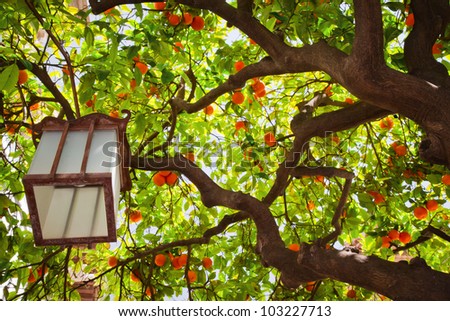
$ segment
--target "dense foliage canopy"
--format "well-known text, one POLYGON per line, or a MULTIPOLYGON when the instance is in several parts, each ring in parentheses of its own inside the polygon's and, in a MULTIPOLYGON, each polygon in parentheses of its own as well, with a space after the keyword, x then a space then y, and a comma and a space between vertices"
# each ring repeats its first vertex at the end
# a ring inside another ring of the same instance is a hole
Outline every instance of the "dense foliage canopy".
POLYGON ((177 297, 195 300, 319 300, 450 299, 449 222, 450 171, 450 105, 449 2, 440 0, 294 0, 170 0, 166 3, 138 0, 84 1, 50 0, 8 0, 0 2, 0 114, 1 118, 0 219, 0 282, 3 300, 80 300, 78 288, 87 284, 97 289, 99 300, 161 300, 177 297), (36 148, 31 137, 33 126, 49 115, 71 120, 95 112, 121 118, 121 110, 130 110, 132 115, 126 132, 131 151, 132 190, 122 194, 117 222, 118 242, 91 246, 35 247, 21 179, 27 172, 36 148))

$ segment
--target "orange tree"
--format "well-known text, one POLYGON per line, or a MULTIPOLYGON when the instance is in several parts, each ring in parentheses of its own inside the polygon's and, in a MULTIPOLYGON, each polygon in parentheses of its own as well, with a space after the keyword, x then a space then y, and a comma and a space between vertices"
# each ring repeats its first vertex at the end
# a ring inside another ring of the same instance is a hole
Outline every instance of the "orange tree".
POLYGON ((65 0, 0 2, 0 101, 2 144, 0 179, 0 280, 4 300, 80 299, 76 287, 87 282, 99 286, 99 300, 160 300, 179 296, 196 300, 406 299, 449 300, 450 294, 449 234, 450 94, 448 43, 449 3, 444 0, 383 1, 377 0, 332 1, 252 0, 231 1, 185 0, 162 2, 135 0, 92 1, 84 7, 75 7, 65 0), (69 120, 95 112, 118 117, 125 108, 133 113, 127 131, 132 153, 130 171, 133 183, 132 190, 122 195, 117 223, 118 242, 87 247, 34 247, 21 181, 36 149, 30 137, 33 125, 50 114, 69 120))

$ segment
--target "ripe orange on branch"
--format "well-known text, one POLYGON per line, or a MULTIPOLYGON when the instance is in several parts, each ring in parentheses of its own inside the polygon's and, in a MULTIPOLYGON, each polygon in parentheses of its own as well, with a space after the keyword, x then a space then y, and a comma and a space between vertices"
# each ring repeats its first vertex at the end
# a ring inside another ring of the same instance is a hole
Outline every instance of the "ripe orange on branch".
POLYGON ((277 142, 275 137, 273 133, 271 132, 267 132, 266 134, 265 132, 264 138, 265 144, 271 147, 275 146, 277 142))
POLYGON ((157 254, 154 261, 157 266, 161 267, 165 265, 166 261, 166 256, 163 254, 157 254))
POLYGON ((184 25, 190 25, 193 21, 193 17, 190 13, 186 12, 182 14, 184 15, 183 16, 182 21, 184 25))
POLYGON ((292 251, 296 252, 300 251, 300 245, 296 243, 292 244, 291 243, 288 247, 288 249, 290 249, 292 251))
POLYGON ((111 267, 115 267, 117 265, 118 261, 117 257, 113 256, 112 256, 108 258, 108 265, 111 267))
POLYGON ((407 153, 407 149, 405 145, 398 145, 394 147, 394 149, 395 153, 399 156, 405 156, 407 153))
POLYGON ((405 244, 409 243, 411 240, 411 236, 408 232, 404 231, 399 233, 399 238, 400 242, 401 242, 405 244))
POLYGON ((439 205, 439 203, 435 200, 428 200, 426 203, 426 208, 430 211, 436 211, 438 209, 439 205))
POLYGON ((449 184, 450 186, 450 174, 446 174, 442 176, 441 180, 443 184, 448 186, 449 184))
POLYGON ((152 179, 156 186, 162 186, 165 184, 172 186, 177 182, 178 178, 177 174, 173 172, 169 171, 160 171, 154 175, 152 179))
POLYGON ((143 63, 139 61, 137 63, 136 61, 135 67, 139 69, 142 75, 143 75, 147 72, 149 68, 148 68, 147 64, 143 63))
POLYGON ((175 14, 170 14, 168 18, 168 20, 169 24, 173 26, 177 26, 181 21, 181 17, 179 15, 175 14))
POLYGON ((166 3, 167 2, 155 2, 154 4, 154 8, 157 10, 161 10, 165 9, 166 3))
POLYGON ((415 14, 411 13, 406 17, 405 24, 406 26, 411 27, 414 25, 415 21, 414 15, 415 14))
POLYGON ((199 16, 195 16, 190 26, 196 31, 199 31, 203 29, 205 24, 204 20, 203 18, 199 16))
POLYGON ((211 268, 213 264, 212 259, 208 257, 204 257, 202 260, 202 264, 205 269, 209 269, 211 268))
POLYGON ((421 220, 426 218, 428 214, 428 210, 425 207, 421 206, 416 208, 415 208, 413 212, 414 212, 414 215, 416 218, 421 220))
POLYGON ((190 283, 192 283, 196 281, 197 279, 197 273, 195 271, 189 270, 187 274, 187 277, 190 283))
POLYGON ((210 105, 209 105, 203 109, 204 113, 207 115, 212 115, 214 112, 214 108, 210 105))
POLYGON ((233 93, 232 98, 232 102, 238 105, 242 104, 245 100, 245 97, 243 93, 239 91, 237 91, 233 93))
POLYGON ((237 72, 241 70, 245 67, 245 63, 242 61, 237 61, 236 63, 235 61, 234 67, 237 72))
POLYGON ((239 129, 244 129, 242 130, 247 131, 246 122, 244 121, 238 121, 235 123, 235 127, 236 131, 241 130, 239 129))
POLYGON ((137 210, 132 210, 134 211, 131 211, 129 216, 131 221, 135 223, 137 223, 141 221, 143 217, 141 211, 137 210))
POLYGON ((392 230, 388 233, 388 237, 392 240, 398 240, 399 238, 399 232, 396 230, 392 230))
POLYGON ((28 81, 28 74, 26 70, 25 69, 21 69, 20 71, 19 69, 18 83, 19 85, 23 85, 24 83, 28 81))
POLYGON ((391 130, 394 126, 394 122, 391 117, 387 117, 381 120, 380 121, 380 128, 383 129, 391 130))

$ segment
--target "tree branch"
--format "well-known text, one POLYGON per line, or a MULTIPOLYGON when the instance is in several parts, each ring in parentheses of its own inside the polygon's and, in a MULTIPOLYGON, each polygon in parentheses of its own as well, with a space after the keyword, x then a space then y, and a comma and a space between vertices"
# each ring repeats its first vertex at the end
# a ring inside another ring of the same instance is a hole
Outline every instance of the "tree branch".
POLYGON ((395 300, 450 300, 450 275, 430 269, 429 267, 421 267, 403 262, 395 263, 371 256, 367 256, 349 251, 326 250, 316 246, 312 246, 304 245, 301 249, 298 259, 298 263, 310 268, 325 277, 357 285, 384 295, 395 300))

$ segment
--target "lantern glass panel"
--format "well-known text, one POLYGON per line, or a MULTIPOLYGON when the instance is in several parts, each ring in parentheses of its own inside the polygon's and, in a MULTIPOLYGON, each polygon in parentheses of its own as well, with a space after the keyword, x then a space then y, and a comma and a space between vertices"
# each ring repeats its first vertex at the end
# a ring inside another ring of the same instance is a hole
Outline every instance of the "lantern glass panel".
POLYGON ((29 170, 28 174, 49 174, 51 170, 52 166, 58 147, 62 135, 62 131, 45 131, 42 135, 41 140, 38 146, 34 157, 29 170))
POLYGON ((96 237, 108 236, 105 204, 103 186, 68 187, 48 186, 34 186, 34 191, 36 196, 39 219, 41 224, 43 239, 50 239, 96 237))
POLYGON ((67 135, 58 166, 56 173, 58 174, 69 173, 80 173, 85 148, 88 136, 88 131, 70 131, 67 135))

